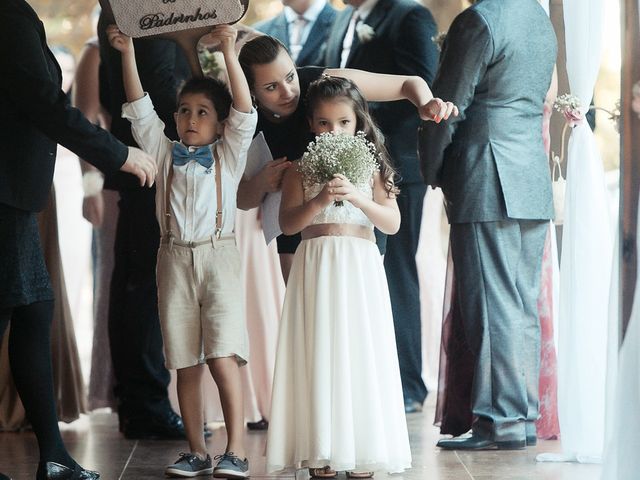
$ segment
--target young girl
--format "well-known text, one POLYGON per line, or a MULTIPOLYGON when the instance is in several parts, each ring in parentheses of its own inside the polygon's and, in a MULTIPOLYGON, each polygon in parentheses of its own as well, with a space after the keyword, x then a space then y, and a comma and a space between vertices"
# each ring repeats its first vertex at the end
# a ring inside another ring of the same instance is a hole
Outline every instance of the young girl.
POLYGON ((131 121, 134 137, 141 147, 155 156, 160 174, 157 182, 156 211, 162 236, 157 262, 158 304, 167 367, 177 369, 178 398, 190 449, 164 470, 168 476, 191 477, 213 473, 216 478, 244 478, 250 476, 243 441, 243 397, 239 367, 248 361, 248 344, 240 272, 240 259, 234 234, 237 187, 244 170, 247 152, 256 125, 257 115, 251 104, 249 89, 235 54, 236 29, 227 25, 218 25, 211 36, 220 41, 233 98, 222 82, 209 78, 192 78, 180 90, 175 118, 180 142, 173 142, 164 135, 164 125, 155 112, 150 99, 143 91, 137 71, 133 43, 112 24, 107 31, 111 45, 122 53, 122 68, 127 102, 123 107, 123 116, 131 121), (203 435, 203 403, 201 383, 206 363, 219 389, 228 438, 227 446, 214 469, 203 435))
POLYGON ((346 471, 349 478, 368 478, 378 469, 399 473, 411 466, 411 459, 388 288, 381 257, 375 243, 373 226, 390 235, 399 230, 400 216, 395 197, 394 174, 382 142, 382 136, 369 115, 366 101, 352 80, 324 76, 310 85, 307 97, 308 119, 312 132, 317 135, 326 132, 353 134, 362 130, 380 153, 380 171, 374 174, 369 186, 357 188, 340 174, 325 184, 306 185, 298 169, 290 168, 284 178, 280 222, 284 234, 302 233, 302 241, 295 254, 283 309, 274 380, 271 421, 267 447, 267 466, 269 471, 308 467, 312 477, 333 478, 340 469, 346 471), (334 206, 334 201, 343 201, 343 206, 334 206))
MULTIPOLYGON (((239 187, 238 205, 242 210, 259 206, 266 193, 280 190, 283 174, 302 154, 312 137, 306 121, 307 111, 304 99, 310 84, 324 74, 351 79, 370 102, 381 102, 408 100, 414 105, 419 116, 425 120, 445 119, 458 111, 453 104, 434 97, 425 81, 416 76, 379 74, 353 69, 326 69, 322 67, 297 67, 283 44, 273 37, 264 34, 249 41, 240 50, 239 60, 249 84, 258 112, 258 122, 257 131, 263 133, 272 155, 276 159, 251 178, 243 179, 239 187)), ((300 241, 299 235, 292 236, 282 235, 277 238, 283 277, 286 284, 295 251, 300 241)), ((380 243, 381 253, 384 253, 384 244, 380 243)))

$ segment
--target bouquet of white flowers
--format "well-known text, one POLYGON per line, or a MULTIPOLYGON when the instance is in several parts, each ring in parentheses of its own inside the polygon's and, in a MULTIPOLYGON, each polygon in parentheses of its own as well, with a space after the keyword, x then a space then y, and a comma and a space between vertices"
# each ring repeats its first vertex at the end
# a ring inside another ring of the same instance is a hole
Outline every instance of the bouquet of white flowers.
MULTIPOLYGON (((379 170, 378 153, 374 145, 366 139, 364 132, 359 131, 356 135, 324 133, 316 137, 315 141, 311 142, 299 163, 299 170, 302 174, 305 185, 324 184, 333 179, 335 174, 342 174, 354 185, 369 184, 374 173, 379 170)), ((341 206, 343 201, 335 201, 334 206, 341 206)))

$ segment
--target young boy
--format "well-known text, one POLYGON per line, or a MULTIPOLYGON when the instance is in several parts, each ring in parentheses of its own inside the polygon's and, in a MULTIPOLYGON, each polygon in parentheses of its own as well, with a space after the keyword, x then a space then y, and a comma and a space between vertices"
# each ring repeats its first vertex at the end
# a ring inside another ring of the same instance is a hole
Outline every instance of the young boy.
POLYGON ((234 237, 234 224, 237 188, 245 167, 246 155, 257 121, 257 115, 252 106, 249 89, 234 50, 236 30, 228 25, 216 26, 211 35, 221 43, 233 99, 222 82, 213 79, 193 78, 186 83, 179 93, 176 120, 177 132, 182 142, 171 142, 163 133, 164 125, 155 113, 150 99, 143 91, 138 74, 132 40, 113 25, 108 28, 109 41, 122 55, 123 79, 128 103, 123 106, 123 115, 131 121, 134 137, 142 149, 155 157, 158 165, 156 212, 162 236, 157 265, 159 308, 167 368, 176 368, 178 397, 190 450, 164 471, 169 476, 191 477, 213 473, 216 478, 246 478, 249 473, 243 442, 243 399, 239 368, 248 359, 248 344, 240 278, 240 260, 234 237), (206 362, 219 390, 228 437, 226 450, 214 469, 206 447, 203 434, 203 405, 201 381, 206 362))

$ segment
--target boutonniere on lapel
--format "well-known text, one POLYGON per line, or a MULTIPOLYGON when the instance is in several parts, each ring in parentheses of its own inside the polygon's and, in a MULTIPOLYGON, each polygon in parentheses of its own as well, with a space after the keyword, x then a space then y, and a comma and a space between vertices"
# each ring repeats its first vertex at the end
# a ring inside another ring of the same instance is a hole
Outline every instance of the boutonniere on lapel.
POLYGON ((446 38, 447 32, 440 32, 435 36, 431 37, 432 42, 433 41, 437 48, 439 52, 442 52, 443 46, 446 38))
POLYGON ((358 37, 359 42, 362 44, 366 43, 370 41, 374 38, 376 34, 373 28, 369 25, 361 21, 356 26, 356 33, 358 37))

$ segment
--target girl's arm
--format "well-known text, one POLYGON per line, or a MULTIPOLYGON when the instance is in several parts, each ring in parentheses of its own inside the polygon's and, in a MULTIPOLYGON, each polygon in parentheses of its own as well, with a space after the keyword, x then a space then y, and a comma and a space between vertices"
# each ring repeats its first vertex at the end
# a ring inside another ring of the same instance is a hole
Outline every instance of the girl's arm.
POLYGON ((304 192, 302 182, 302 177, 297 168, 293 166, 286 171, 282 186, 282 197, 279 218, 281 231, 286 235, 292 235, 298 233, 311 224, 313 218, 317 215, 328 205, 337 199, 335 195, 329 192, 330 188, 328 183, 322 190, 319 195, 307 202, 304 201, 304 192))
POLYGON ((346 78, 353 81, 362 92, 368 101, 387 101, 408 100, 418 109, 421 119, 439 121, 447 118, 451 115, 458 116, 457 107, 450 102, 446 102, 438 98, 434 98, 432 93, 426 82, 421 77, 413 76, 382 74, 372 73, 354 69, 326 69, 324 73, 331 76, 346 78))
POLYGON ((373 199, 370 199, 352 185, 346 177, 340 174, 334 175, 334 179, 327 184, 331 193, 335 194, 335 200, 347 200, 355 206, 363 211, 375 226, 382 232, 386 234, 395 234, 399 230, 400 224, 400 212, 394 195, 389 196, 385 189, 385 185, 379 172, 374 175, 373 195, 373 199))
POLYGON ((134 46, 131 38, 120 31, 116 24, 107 26, 107 35, 111 46, 121 52, 122 62, 123 83, 127 101, 132 102, 143 97, 144 93, 138 72, 136 63, 134 46))
POLYGON ((235 110, 245 113, 250 113, 252 110, 252 104, 249 86, 239 63, 235 48, 237 32, 236 28, 230 25, 216 25, 211 34, 211 38, 220 41, 220 49, 224 57, 231 92, 233 99, 233 106, 235 110))

